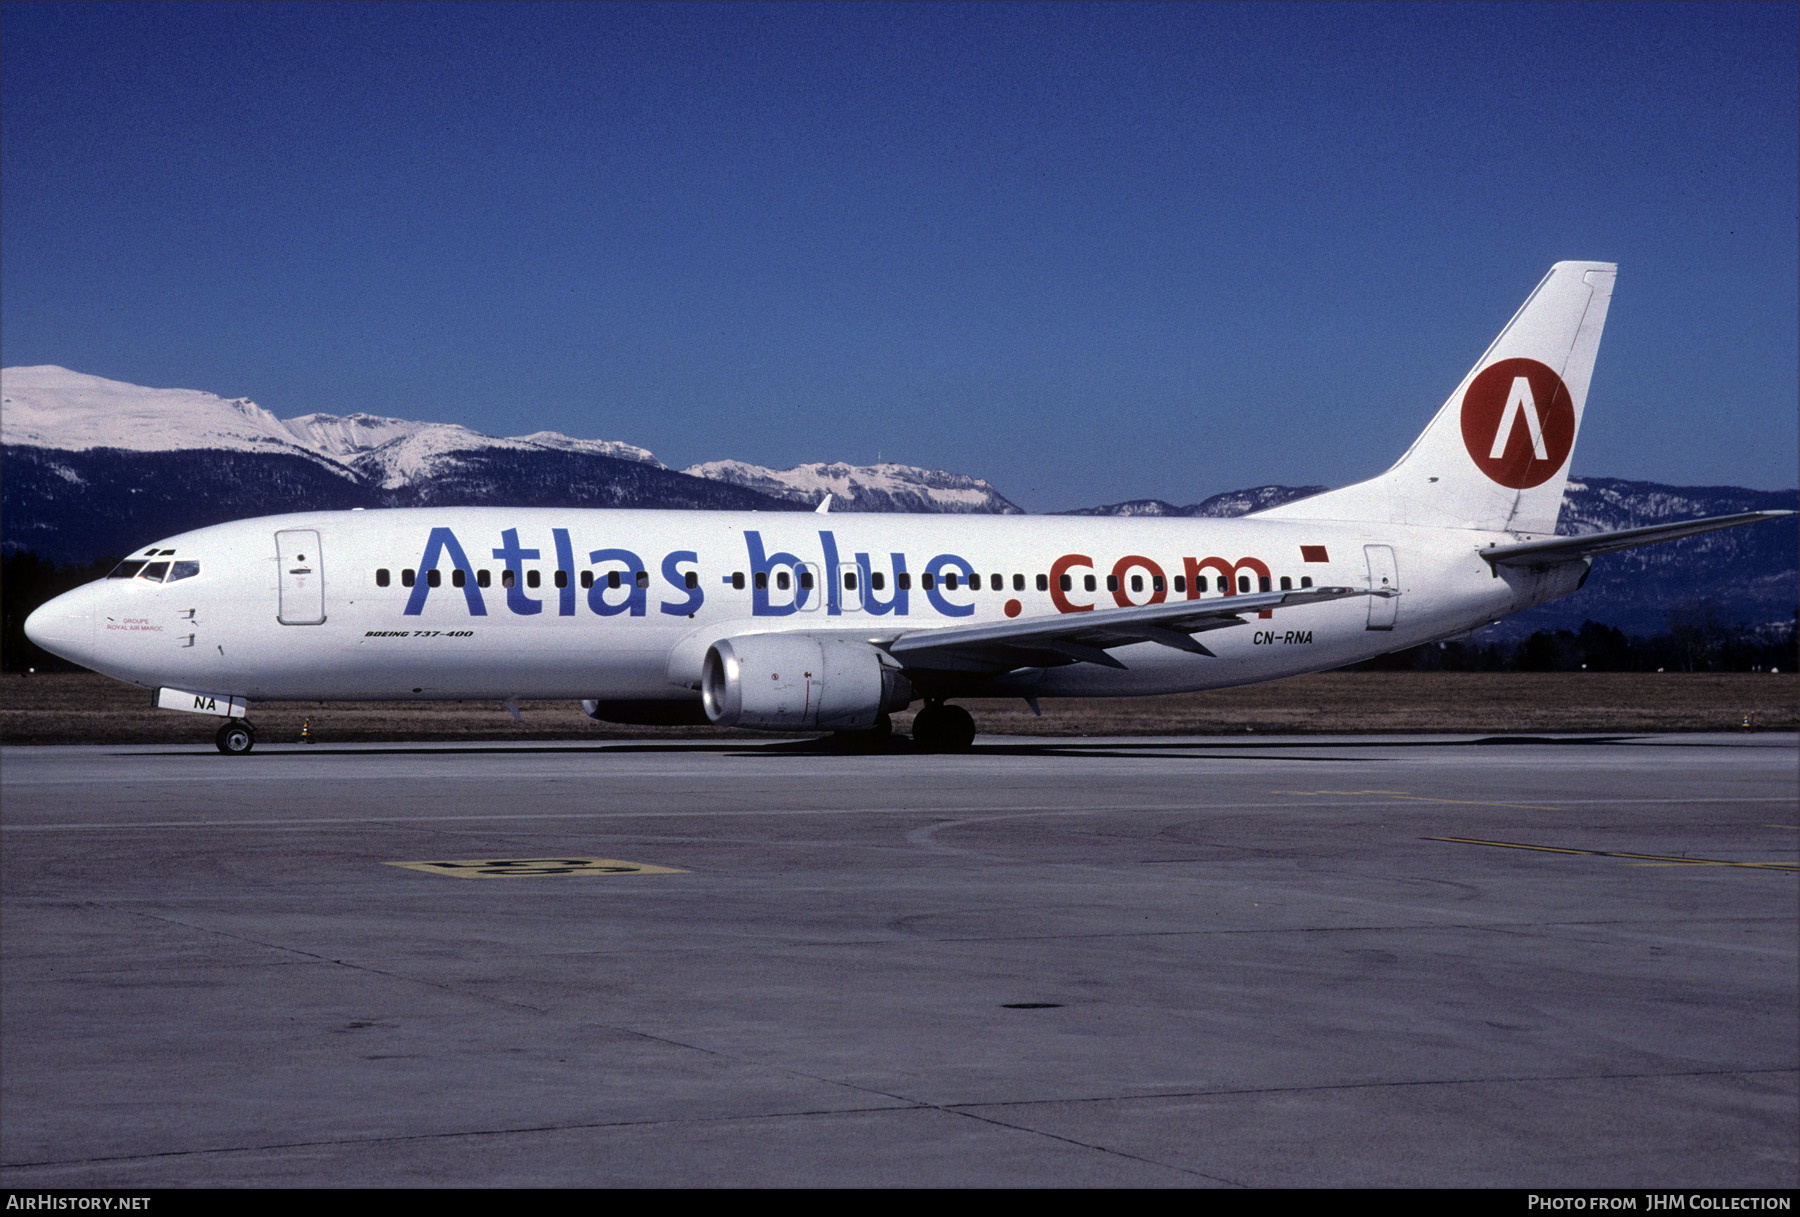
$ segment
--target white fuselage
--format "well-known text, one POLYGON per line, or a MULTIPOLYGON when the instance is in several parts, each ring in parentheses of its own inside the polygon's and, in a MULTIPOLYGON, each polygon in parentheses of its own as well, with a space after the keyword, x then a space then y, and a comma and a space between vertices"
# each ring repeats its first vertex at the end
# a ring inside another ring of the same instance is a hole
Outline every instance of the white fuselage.
POLYGON ((1340 666, 1389 651, 1465 632, 1578 587, 1585 561, 1534 571, 1491 567, 1477 552, 1509 534, 1391 524, 1311 521, 464 508, 305 513, 235 522, 189 532, 152 545, 155 561, 198 563, 198 573, 170 582, 110 577, 76 589, 41 609, 32 631, 60 654, 122 681, 256 699, 695 699, 706 648, 718 639, 799 629, 877 643, 920 630, 1303 586, 1379 588, 1386 577, 1401 594, 1293 606, 1203 635, 1210 657, 1147 642, 1116 649, 1123 670, 1091 663, 1021 669, 987 681, 982 689, 1042 697, 1162 693, 1237 685, 1340 666))

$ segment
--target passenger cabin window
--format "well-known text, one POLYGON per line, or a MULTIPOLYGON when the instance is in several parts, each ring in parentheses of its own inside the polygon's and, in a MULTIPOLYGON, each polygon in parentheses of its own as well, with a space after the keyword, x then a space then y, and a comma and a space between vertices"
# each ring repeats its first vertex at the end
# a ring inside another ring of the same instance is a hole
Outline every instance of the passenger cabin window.
POLYGON ((920 581, 920 585, 923 590, 931 590, 934 586, 934 575, 929 572, 921 574, 920 581))
POLYGON ((1039 573, 1036 577, 1036 589, 1041 592, 1048 591, 1048 578, 1046 574, 1039 573))
POLYGON ((200 565, 198 561, 191 560, 172 562, 170 572, 164 582, 172 582, 199 575, 200 565))
POLYGON ((1258 580, 1259 591, 1266 593, 1272 590, 1271 585, 1271 578, 1268 576, 1260 576, 1258 580))
POLYGON ((501 583, 503 588, 510 589, 514 587, 516 583, 516 575, 513 570, 507 569, 501 573, 501 583))
POLYGON ((562 569, 559 569, 554 572, 553 581, 555 587, 560 589, 568 587, 569 583, 568 572, 562 569))
POLYGON ((785 569, 776 573, 776 586, 778 590, 787 590, 790 585, 790 575, 785 569))
POLYGON ((685 573, 684 578, 684 586, 688 589, 694 589, 698 587, 698 577, 697 572, 690 571, 685 573))
POLYGON ((871 572, 870 583, 873 590, 880 591, 885 589, 885 577, 883 573, 879 572, 871 572))
POLYGON ((1291 577, 1283 576, 1280 580, 1280 587, 1282 591, 1292 590, 1292 582, 1291 577))
POLYGON ((1223 593, 1227 591, 1229 586, 1226 576, 1221 575, 1217 577, 1216 586, 1217 591, 1223 593))
POLYGON ((733 572, 731 579, 731 583, 734 590, 743 590, 745 586, 744 574, 741 572, 733 572))
POLYGON ((588 589, 592 588, 594 581, 593 571, 589 570, 581 571, 580 584, 583 589, 588 589))
POLYGON ((805 590, 811 590, 814 582, 812 573, 808 570, 802 570, 799 574, 799 587, 805 590))
POLYGON ((526 573, 526 583, 528 588, 538 588, 540 585, 540 571, 533 569, 526 573))
POLYGON ((945 587, 949 590, 953 591, 958 589, 959 585, 960 572, 954 571, 947 571, 943 576, 945 587))
POLYGON ((1300 585, 1302 589, 1311 588, 1313 585, 1313 579, 1309 576, 1302 576, 1300 585))
POLYGON ((756 590, 767 590, 768 584, 767 572, 757 572, 754 577, 756 590))
POLYGON ((843 585, 845 589, 852 591, 857 590, 857 578, 855 573, 846 571, 843 575, 843 585))
POLYGON ((435 588, 441 586, 441 574, 440 570, 433 568, 427 572, 427 581, 429 586, 435 588))
POLYGON ((1106 578, 1106 589, 1110 592, 1115 592, 1119 589, 1118 576, 1109 574, 1106 578))
POLYGON ((649 584, 649 577, 646 571, 641 570, 636 572, 635 577, 635 585, 640 588, 647 588, 649 584))
POLYGON ((1060 575, 1060 588, 1064 593, 1073 590, 1073 577, 1067 574, 1060 575))
POLYGON ((902 571, 897 574, 896 579, 896 583, 898 590, 910 590, 911 584, 911 576, 909 572, 902 571))
POLYGON ((1250 589, 1250 581, 1249 576, 1240 575, 1238 578, 1238 591, 1241 593, 1248 593, 1250 589))
POLYGON ((1164 577, 1160 575, 1152 576, 1152 589, 1156 592, 1162 592, 1165 590, 1164 581, 1164 577))
POLYGON ((1184 593, 1186 589, 1185 585, 1186 581, 1186 577, 1182 575, 1173 576, 1173 591, 1180 593, 1184 593))
POLYGON ((401 570, 401 582, 404 587, 412 587, 415 583, 415 571, 409 568, 401 570))
POLYGON ((1096 577, 1093 575, 1088 575, 1084 577, 1084 590, 1091 592, 1096 590, 1096 577))
POLYGON ((457 588, 463 588, 466 584, 466 571, 461 568, 457 568, 452 571, 452 585, 457 588))
POLYGON ((621 573, 616 570, 607 572, 607 580, 609 589, 618 589, 622 584, 621 573))
POLYGON ((1131 576, 1130 585, 1132 592, 1136 593, 1143 591, 1143 576, 1135 574, 1131 576))
POLYGON ((378 587, 386 587, 390 585, 390 572, 385 568, 379 568, 375 573, 375 582, 378 587))
POLYGON ((490 572, 486 569, 482 569, 477 572, 477 583, 479 587, 486 588, 490 586, 490 572))

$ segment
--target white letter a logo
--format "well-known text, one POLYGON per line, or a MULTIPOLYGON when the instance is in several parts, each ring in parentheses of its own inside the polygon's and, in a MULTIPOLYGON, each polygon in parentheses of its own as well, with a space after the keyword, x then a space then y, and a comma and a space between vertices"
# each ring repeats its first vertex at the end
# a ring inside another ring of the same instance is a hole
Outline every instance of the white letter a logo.
POLYGON ((1502 458, 1519 414, 1525 418, 1535 459, 1548 460, 1539 413, 1528 377, 1521 375, 1514 378, 1509 396, 1500 420, 1489 457, 1492 461, 1502 458))

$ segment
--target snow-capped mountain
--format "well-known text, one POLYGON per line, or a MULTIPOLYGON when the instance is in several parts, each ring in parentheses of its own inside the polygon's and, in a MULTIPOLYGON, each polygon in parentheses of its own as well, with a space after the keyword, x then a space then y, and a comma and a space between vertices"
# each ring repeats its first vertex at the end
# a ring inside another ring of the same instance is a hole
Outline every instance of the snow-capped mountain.
POLYGON ((667 468, 647 450, 622 442, 578 439, 547 430, 520 437, 492 437, 457 424, 425 423, 359 413, 343 416, 315 413, 282 421, 284 426, 303 444, 350 467, 388 489, 398 489, 437 477, 469 453, 499 450, 520 452, 551 451, 601 456, 667 468))
MULTIPOLYGON (((1753 624, 1792 625, 1800 592, 1800 538, 1792 520, 1755 524, 1603 556, 1594 561, 1587 583, 1576 593, 1504 621, 1492 634, 1514 638, 1538 629, 1576 629, 1590 617, 1641 636, 1661 632, 1674 612, 1711 600, 1729 618, 1753 624)), ((1557 533, 1579 535, 1703 517, 1761 510, 1795 510, 1800 504, 1796 491, 1766 492, 1737 487, 1681 487, 1608 478, 1574 476, 1569 480, 1557 533)))
POLYGON ((311 414, 284 421, 247 399, 230 400, 195 390, 149 389, 55 367, 0 369, 0 443, 5 552, 29 550, 54 563, 82 563, 128 551, 148 539, 225 520, 297 510, 426 505, 569 506, 797 510, 794 500, 676 473, 639 446, 542 432, 520 437, 490 437, 465 427, 357 414, 311 414))
POLYGON ((150 452, 198 449, 300 455, 332 461, 337 458, 298 437, 285 423, 248 398, 226 399, 199 390, 146 388, 48 365, 0 369, 0 443, 8 447, 36 447, 76 452, 109 449, 150 452))
POLYGON ((1179 517, 1234 518, 1320 493, 1328 488, 1322 486, 1290 487, 1279 485, 1267 485, 1214 495, 1198 503, 1180 507, 1158 499, 1134 500, 1098 507, 1073 510, 1061 514, 1078 515, 1102 515, 1132 517, 1179 517))
POLYGON ((988 482, 974 477, 891 463, 861 466, 838 463, 808 463, 785 470, 774 470, 734 460, 720 460, 690 466, 685 474, 729 483, 816 506, 826 494, 832 495, 832 511, 903 512, 929 512, 959 514, 1022 514, 1022 509, 1006 499, 988 482))
MULTIPOLYGON (((416 421, 366 414, 311 413, 283 420, 247 398, 226 399, 198 390, 145 388, 51 365, 0 370, 0 443, 10 449, 39 448, 72 452, 111 450, 150 452, 202 451, 292 455, 334 466, 384 491, 426 490, 434 501, 442 501, 443 483, 467 476, 471 464, 491 464, 496 455, 556 453, 667 468, 647 449, 616 441, 579 439, 547 430, 519 437, 493 437, 460 425, 416 421)), ((870 466, 818 463, 777 471, 729 459, 693 466, 684 475, 739 487, 811 507, 831 493, 834 510, 1017 514, 1021 511, 980 478, 889 463, 870 466)))
POLYGON ((283 452, 318 458, 355 471, 392 490, 441 475, 461 454, 494 450, 571 452, 666 467, 644 448, 612 441, 584 440, 546 431, 520 437, 492 437, 457 424, 421 422, 357 413, 342 416, 316 412, 283 421, 248 398, 226 399, 199 390, 147 388, 50 365, 0 370, 0 445, 68 450, 283 452))

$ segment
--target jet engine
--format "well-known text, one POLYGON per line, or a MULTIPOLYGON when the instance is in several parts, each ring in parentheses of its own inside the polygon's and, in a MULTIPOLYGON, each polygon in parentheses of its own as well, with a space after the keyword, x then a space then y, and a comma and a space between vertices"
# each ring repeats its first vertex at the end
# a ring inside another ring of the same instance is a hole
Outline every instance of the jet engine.
POLYGON ((735 637, 713 643, 704 658, 701 693, 705 712, 714 724, 766 730, 867 730, 875 727, 884 714, 903 709, 912 701, 912 687, 895 659, 869 643, 799 634, 768 634, 735 637))

